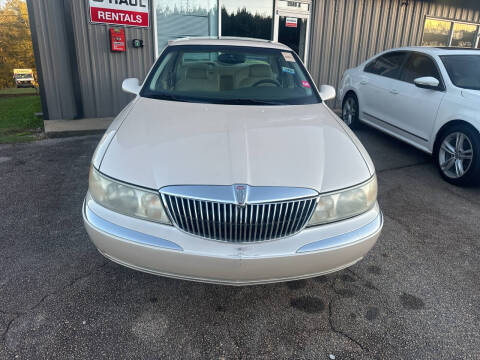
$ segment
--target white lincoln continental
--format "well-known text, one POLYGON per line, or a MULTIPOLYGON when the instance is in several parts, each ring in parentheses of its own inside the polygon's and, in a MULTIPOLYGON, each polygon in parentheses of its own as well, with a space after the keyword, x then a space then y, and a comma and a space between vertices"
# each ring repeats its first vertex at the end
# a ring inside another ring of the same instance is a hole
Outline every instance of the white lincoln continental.
POLYGON ((362 259, 375 243, 383 227, 383 218, 377 202, 377 183, 374 166, 367 152, 352 132, 323 102, 336 96, 334 89, 328 86, 317 88, 297 55, 287 46, 267 41, 228 38, 214 39, 178 39, 167 46, 141 86, 137 79, 125 79, 122 89, 136 95, 135 99, 117 116, 98 145, 92 160, 88 191, 83 207, 84 224, 91 240, 105 257, 131 268, 168 277, 232 285, 258 284, 313 277, 343 269, 362 259))

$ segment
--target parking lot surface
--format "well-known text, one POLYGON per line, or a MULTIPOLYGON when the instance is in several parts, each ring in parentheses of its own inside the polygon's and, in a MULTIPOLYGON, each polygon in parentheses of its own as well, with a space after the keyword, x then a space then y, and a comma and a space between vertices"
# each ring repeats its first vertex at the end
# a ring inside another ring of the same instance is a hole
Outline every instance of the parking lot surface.
POLYGON ((344 271, 304 281, 238 288, 203 284, 163 278, 131 270, 104 259, 89 240, 82 224, 81 205, 86 192, 89 163, 99 136, 48 140, 22 145, 0 145, 0 355, 0 359, 153 358, 269 358, 342 359, 414 359, 480 359, 480 188, 456 188, 441 179, 428 156, 379 132, 365 128, 357 132, 376 164, 379 182, 379 201, 385 216, 384 230, 377 244, 364 260, 344 271))

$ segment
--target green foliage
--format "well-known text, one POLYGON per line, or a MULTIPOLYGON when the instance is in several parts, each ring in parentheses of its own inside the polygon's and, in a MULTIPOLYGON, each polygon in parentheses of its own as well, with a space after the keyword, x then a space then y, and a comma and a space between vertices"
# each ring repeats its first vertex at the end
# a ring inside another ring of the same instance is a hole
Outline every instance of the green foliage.
POLYGON ((6 88, 4 89, 0 89, 0 96, 3 95, 16 95, 23 94, 38 95, 38 89, 34 88, 6 88))
POLYGON ((267 39, 267 40, 271 39, 272 17, 270 16, 265 16, 258 14, 253 14, 245 8, 239 9, 235 12, 228 13, 227 8, 222 7, 221 11, 222 27, 222 36, 240 36, 245 37, 267 39))
POLYGON ((38 136, 34 134, 23 132, 25 133, 17 133, 9 134, 3 133, 1 129, 0 130, 0 144, 13 143, 21 143, 33 141, 39 139, 39 136, 38 136))
POLYGON ((29 129, 43 127, 43 120, 36 118, 34 114, 41 111, 41 104, 39 96, 17 96, 15 97, 0 97, 0 130, 5 129, 10 129, 8 131, 29 129))
POLYGON ((42 119, 37 118, 34 114, 41 111, 41 104, 39 96, 16 96, 14 97, 0 97, 0 144, 5 143, 11 143, 26 142, 38 139, 40 135, 37 129, 43 128, 43 123, 42 119))
POLYGON ((35 63, 31 38, 27 7, 25 1, 21 0, 7 0, 2 8, 0 6, 0 88, 14 87, 13 74, 13 68, 35 68, 35 63))

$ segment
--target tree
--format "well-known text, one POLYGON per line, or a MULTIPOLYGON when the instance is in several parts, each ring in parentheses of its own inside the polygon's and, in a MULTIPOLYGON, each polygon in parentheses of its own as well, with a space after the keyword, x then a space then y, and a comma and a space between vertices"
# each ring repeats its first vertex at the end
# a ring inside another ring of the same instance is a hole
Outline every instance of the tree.
POLYGON ((24 0, 7 0, 3 7, 0 7, 0 88, 13 86, 13 68, 35 68, 35 63, 31 38, 27 6, 24 0))
POLYGON ((230 15, 224 5, 221 10, 222 18, 222 36, 238 36, 254 38, 258 38, 270 40, 271 39, 272 17, 259 14, 260 13, 253 14, 248 11, 246 7, 240 8, 235 11, 231 11, 230 15))

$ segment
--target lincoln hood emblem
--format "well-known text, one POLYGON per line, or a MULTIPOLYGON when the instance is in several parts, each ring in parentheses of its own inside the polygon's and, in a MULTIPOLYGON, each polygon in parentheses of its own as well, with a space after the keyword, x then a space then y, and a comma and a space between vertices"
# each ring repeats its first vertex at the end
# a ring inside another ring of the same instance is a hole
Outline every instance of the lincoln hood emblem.
POLYGON ((242 184, 234 184, 233 187, 235 198, 236 205, 243 206, 246 204, 248 192, 248 185, 242 184))

